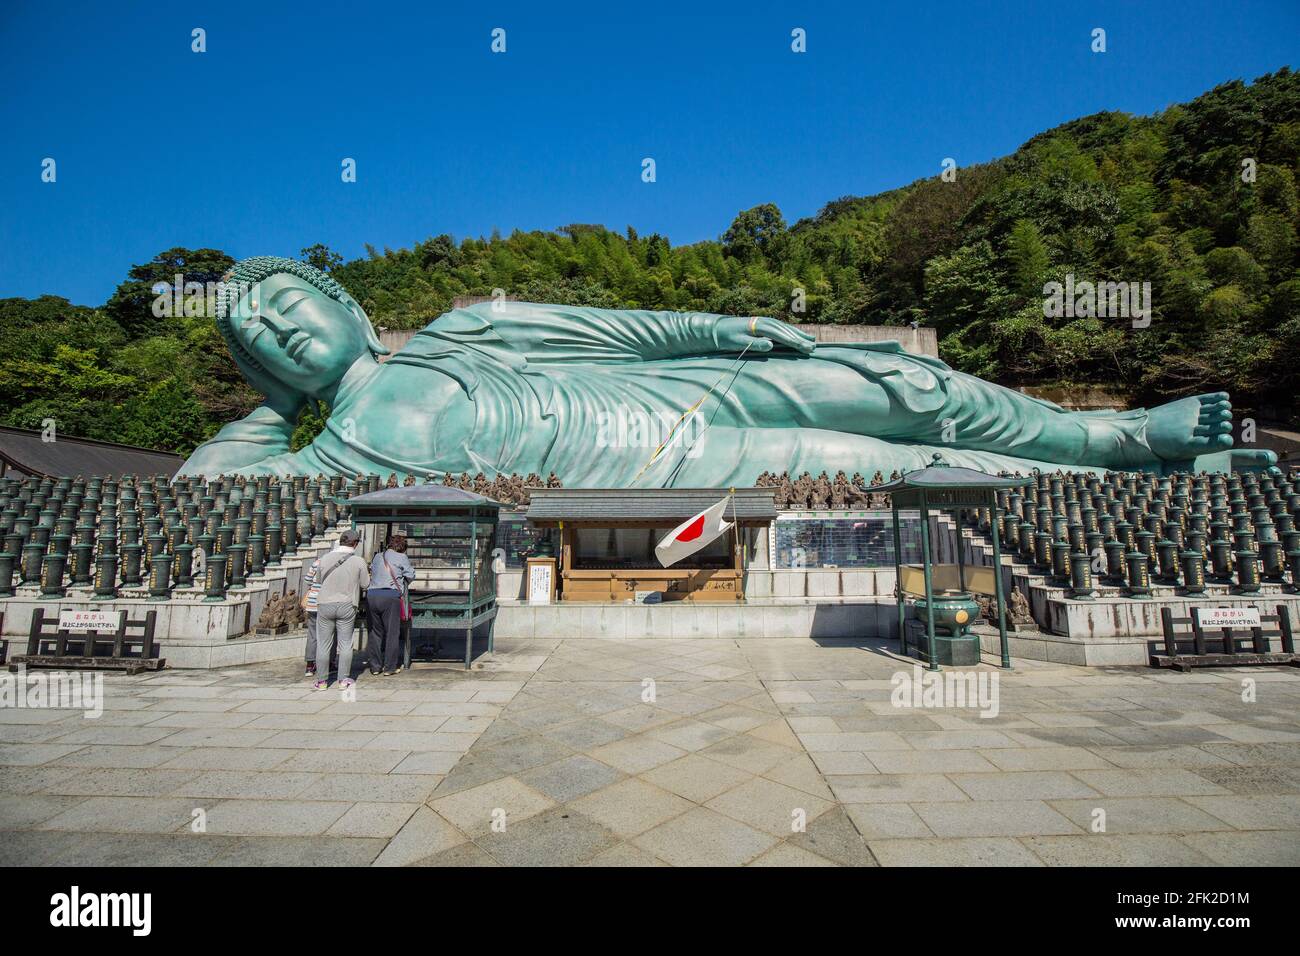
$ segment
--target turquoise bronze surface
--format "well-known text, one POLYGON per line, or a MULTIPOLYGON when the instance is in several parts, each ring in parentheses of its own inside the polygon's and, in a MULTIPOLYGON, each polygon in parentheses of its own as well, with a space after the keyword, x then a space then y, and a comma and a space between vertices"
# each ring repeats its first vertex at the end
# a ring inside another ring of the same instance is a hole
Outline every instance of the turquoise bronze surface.
POLYGON ((334 280, 302 262, 255 256, 234 268, 218 305, 218 323, 242 372, 267 400, 249 415, 228 425, 189 457, 180 474, 389 474, 423 476, 465 472, 559 474, 569 487, 750 485, 763 470, 887 473, 923 467, 939 451, 949 463, 985 471, 1045 469, 1209 469, 1265 467, 1276 461, 1271 452, 1231 450, 1231 412, 1226 393, 1213 393, 1123 413, 1075 413, 951 369, 939 360, 905 353, 896 342, 819 345, 797 328, 771 318, 591 308, 498 301, 450 311, 432 322, 389 360, 361 306, 334 280), (307 448, 288 451, 296 416, 308 400, 322 401, 332 410, 326 428, 307 448), (670 434, 676 437, 655 457, 656 447, 670 434))

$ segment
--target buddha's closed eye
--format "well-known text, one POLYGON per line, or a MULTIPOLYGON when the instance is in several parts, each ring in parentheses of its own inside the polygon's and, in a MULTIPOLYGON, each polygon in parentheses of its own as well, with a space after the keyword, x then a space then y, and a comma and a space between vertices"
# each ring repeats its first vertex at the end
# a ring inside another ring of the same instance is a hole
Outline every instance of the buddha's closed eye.
POLYGON ((309 289, 291 285, 281 289, 271 296, 269 303, 281 316, 286 315, 303 302, 313 297, 309 289))
POLYGON ((287 315, 300 304, 311 297, 305 293, 299 293, 297 294, 287 295, 276 303, 279 311, 282 316, 287 315))

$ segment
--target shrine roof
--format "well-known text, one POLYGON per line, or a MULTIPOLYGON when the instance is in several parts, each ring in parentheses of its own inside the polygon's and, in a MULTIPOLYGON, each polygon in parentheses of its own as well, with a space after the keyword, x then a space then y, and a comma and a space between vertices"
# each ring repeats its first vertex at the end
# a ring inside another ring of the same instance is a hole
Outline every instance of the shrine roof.
POLYGON ((76 476, 116 477, 129 474, 146 475, 173 475, 185 460, 181 456, 163 451, 66 435, 60 431, 50 441, 39 431, 0 426, 0 460, 6 472, 15 471, 20 474, 51 477, 76 476))
POLYGON ((947 490, 1008 489, 1026 486, 1034 481, 1033 477, 998 476, 959 466, 948 466, 937 454, 932 464, 906 473, 899 478, 881 485, 870 487, 871 492, 896 492, 910 489, 929 490, 947 490))

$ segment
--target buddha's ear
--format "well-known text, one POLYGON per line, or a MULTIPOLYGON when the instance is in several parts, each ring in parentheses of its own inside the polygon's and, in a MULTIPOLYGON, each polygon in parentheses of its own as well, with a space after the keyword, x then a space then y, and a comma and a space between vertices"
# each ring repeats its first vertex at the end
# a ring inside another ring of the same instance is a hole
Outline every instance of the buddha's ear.
POLYGON ((368 346, 371 352, 377 355, 388 354, 390 350, 383 346, 379 339, 369 318, 359 303, 345 292, 343 303, 362 325, 365 331, 368 346))

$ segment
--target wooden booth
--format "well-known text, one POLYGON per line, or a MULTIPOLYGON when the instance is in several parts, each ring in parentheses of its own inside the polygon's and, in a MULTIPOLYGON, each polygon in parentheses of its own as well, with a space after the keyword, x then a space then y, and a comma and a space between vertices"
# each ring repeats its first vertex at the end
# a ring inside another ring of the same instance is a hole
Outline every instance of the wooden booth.
POLYGON ((737 488, 725 517, 736 524, 728 533, 677 565, 664 569, 656 557, 655 548, 664 535, 687 519, 729 496, 729 489, 574 489, 539 489, 532 492, 527 518, 535 527, 560 529, 560 553, 555 557, 558 568, 558 600, 570 602, 654 603, 670 601, 738 602, 744 599, 744 572, 749 539, 776 519, 773 488, 737 488))

